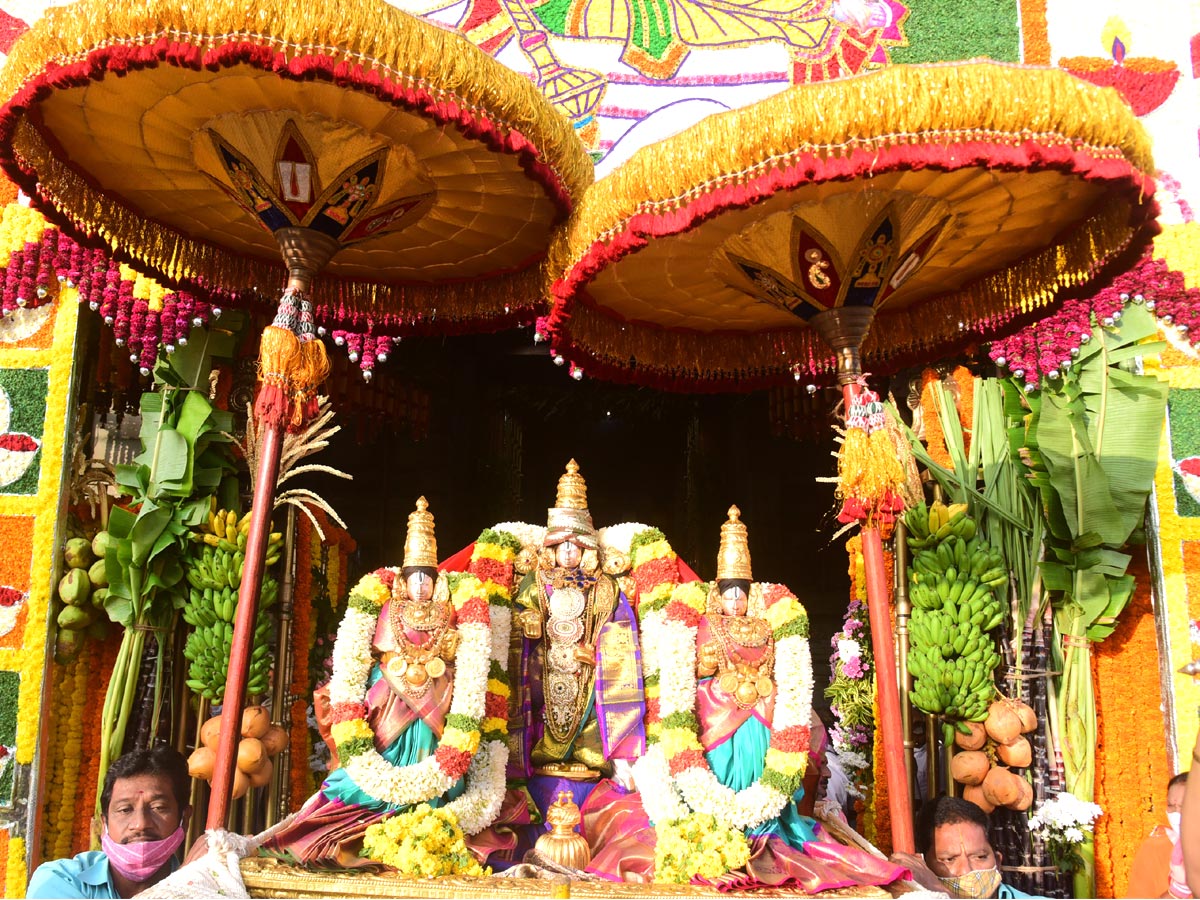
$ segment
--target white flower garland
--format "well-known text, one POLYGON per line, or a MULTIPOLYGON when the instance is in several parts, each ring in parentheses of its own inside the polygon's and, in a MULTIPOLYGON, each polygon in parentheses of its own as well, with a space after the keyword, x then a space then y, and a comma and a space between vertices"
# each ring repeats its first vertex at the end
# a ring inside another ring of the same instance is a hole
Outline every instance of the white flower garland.
POLYGON ((634 537, 644 531, 650 530, 651 526, 633 522, 625 522, 603 528, 598 531, 598 541, 602 550, 606 554, 615 551, 628 556, 630 552, 631 544, 634 537))
POLYGON ((502 806, 506 789, 506 769, 509 753, 508 747, 501 741, 488 741, 473 758, 466 777, 467 790, 445 807, 454 813, 464 833, 470 835, 478 834, 494 821, 502 806))
POLYGON ((536 553, 542 548, 547 527, 523 522, 506 522, 494 525, 491 530, 498 532, 506 532, 512 535, 521 543, 522 549, 536 553))
POLYGON ((640 795, 643 807, 651 822, 656 826, 681 820, 692 812, 683 800, 670 774, 661 746, 656 744, 649 747, 645 754, 634 763, 632 768, 635 787, 640 795))

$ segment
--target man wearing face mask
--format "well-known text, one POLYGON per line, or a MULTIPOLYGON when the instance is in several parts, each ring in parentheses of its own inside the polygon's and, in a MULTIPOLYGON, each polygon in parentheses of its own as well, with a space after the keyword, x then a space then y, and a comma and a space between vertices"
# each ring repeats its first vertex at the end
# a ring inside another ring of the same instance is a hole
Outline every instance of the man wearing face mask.
POLYGON ((87 851, 70 858, 43 863, 34 873, 26 895, 31 898, 130 898, 155 885, 178 867, 176 853, 181 848, 192 808, 188 805, 190 782, 185 758, 172 748, 161 746, 149 750, 132 752, 117 759, 108 770, 101 797, 104 826, 101 851, 87 851))
POLYGON ((1175 776, 1169 781, 1166 796, 1166 813, 1168 827, 1156 826, 1138 849, 1131 868, 1129 884, 1126 896, 1153 898, 1178 896, 1170 891, 1170 872, 1171 854, 1179 839, 1182 803, 1186 789, 1188 773, 1184 772, 1175 776))
POLYGON ((1000 871, 1000 856, 992 849, 988 836, 988 817, 980 808, 960 798, 940 797, 923 811, 922 818, 925 851, 923 857, 909 854, 893 854, 892 861, 910 868, 914 881, 931 890, 949 893, 953 898, 1027 898, 1034 897, 1002 883, 1000 871))

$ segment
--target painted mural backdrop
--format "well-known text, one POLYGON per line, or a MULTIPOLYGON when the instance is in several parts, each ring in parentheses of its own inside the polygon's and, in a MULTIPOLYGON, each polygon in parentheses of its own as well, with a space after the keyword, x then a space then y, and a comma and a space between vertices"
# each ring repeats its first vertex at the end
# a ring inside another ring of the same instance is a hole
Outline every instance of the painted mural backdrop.
MULTIPOLYGON (((812 0, 401 0, 394 5, 458 31, 488 54, 530 77, 575 127, 603 177, 643 147, 713 114, 762 99, 797 83, 844 77, 882 66, 987 57, 1004 61, 1061 66, 1078 76, 1121 92, 1154 137, 1165 229, 1154 251, 1185 276, 1189 286, 1200 286, 1200 227, 1193 214, 1200 202, 1200 6, 1192 0, 812 0)), ((39 419, 23 398, 62 390, 50 349, 15 364, 0 347, 0 442, 10 440, 0 464, 0 528, 6 548, 25 548, 0 564, 0 861, 6 862, 6 896, 19 896, 34 852, 12 811, 27 801, 15 762, 26 766, 34 756, 49 592, 47 573, 31 567, 34 547, 50 539, 29 513, 48 500, 45 492, 58 471, 46 453, 61 453, 63 412, 39 419)), ((1164 591, 1158 591, 1159 609, 1167 608, 1162 644, 1172 670, 1200 653, 1200 426, 1200 361, 1187 341, 1178 341, 1159 369, 1173 387, 1156 492, 1164 591)), ((1182 759, 1196 737, 1200 687, 1176 675, 1168 712, 1182 759)), ((0 0, 0 57, 48 5, 40 0, 0 0)), ((1137 839, 1140 819, 1112 840, 1123 845, 1137 839)), ((68 337, 64 320, 47 324, 45 333, 68 337)), ((74 841, 64 836, 54 849, 64 853, 74 841)), ((1109 892, 1119 888, 1120 876, 1104 884, 1109 892)))

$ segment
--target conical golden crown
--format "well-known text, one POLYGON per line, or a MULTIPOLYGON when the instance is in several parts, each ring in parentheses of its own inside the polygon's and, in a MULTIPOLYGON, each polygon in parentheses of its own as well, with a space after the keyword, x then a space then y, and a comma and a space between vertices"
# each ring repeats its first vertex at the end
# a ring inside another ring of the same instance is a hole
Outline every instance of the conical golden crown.
POLYGON ((436 567, 438 562, 434 517, 428 510, 428 504, 426 498, 422 496, 416 501, 416 509, 408 516, 408 528, 405 542, 403 563, 403 567, 418 566, 436 567))
POLYGON ((748 545, 748 529, 740 520, 740 509, 735 505, 728 508, 728 521, 721 526, 721 535, 717 565, 717 579, 739 579, 752 580, 751 560, 748 545))
POLYGON ((579 473, 579 466, 575 460, 571 459, 566 467, 566 473, 559 478, 555 508, 586 510, 588 506, 585 480, 579 473))

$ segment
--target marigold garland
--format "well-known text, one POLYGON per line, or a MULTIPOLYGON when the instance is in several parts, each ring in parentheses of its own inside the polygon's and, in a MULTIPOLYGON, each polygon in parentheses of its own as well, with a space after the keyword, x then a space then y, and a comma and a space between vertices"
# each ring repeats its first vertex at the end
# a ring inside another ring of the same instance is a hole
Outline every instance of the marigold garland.
POLYGON ((1023 55, 1023 62, 1030 65, 1050 65, 1051 51, 1048 35, 1048 27, 1046 11, 1046 0, 1019 0, 1020 21, 1023 55))
POLYGON ((1153 704, 1129 703, 1129 697, 1154 697, 1160 690, 1157 639, 1151 595, 1151 580, 1144 555, 1136 554, 1128 570, 1137 579, 1134 593, 1112 636, 1093 647, 1092 670, 1095 683, 1097 730, 1095 800, 1106 812, 1095 825, 1095 856, 1097 897, 1125 897, 1134 855, 1153 827, 1165 823, 1166 784, 1170 776, 1167 753, 1160 736, 1167 730, 1159 709, 1153 704))

